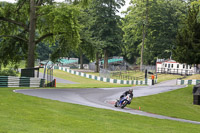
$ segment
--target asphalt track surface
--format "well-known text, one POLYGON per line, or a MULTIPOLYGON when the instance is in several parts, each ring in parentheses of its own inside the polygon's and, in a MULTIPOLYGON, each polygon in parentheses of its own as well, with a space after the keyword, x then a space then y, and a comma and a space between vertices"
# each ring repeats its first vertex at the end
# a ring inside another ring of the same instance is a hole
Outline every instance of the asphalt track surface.
MULTIPOLYGON (((161 119, 165 119, 178 121, 191 123, 196 124, 200 124, 200 122, 182 119, 169 117, 150 113, 138 110, 131 109, 126 107, 123 109, 114 107, 114 103, 124 91, 128 90, 131 87, 123 87, 119 88, 98 88, 78 89, 40 89, 14 90, 14 92, 32 96, 34 96, 47 99, 57 100, 58 101, 70 103, 83 105, 92 107, 99 108, 107 109, 117 111, 128 113, 136 115, 140 115, 150 117, 161 119)), ((166 85, 169 83, 173 84, 176 82, 174 81, 169 81, 164 83, 153 86, 140 86, 134 87, 134 97, 138 97, 151 95, 165 92, 174 90, 185 87, 186 86, 166 85)), ((133 98, 132 104, 134 104, 134 100, 133 98)))

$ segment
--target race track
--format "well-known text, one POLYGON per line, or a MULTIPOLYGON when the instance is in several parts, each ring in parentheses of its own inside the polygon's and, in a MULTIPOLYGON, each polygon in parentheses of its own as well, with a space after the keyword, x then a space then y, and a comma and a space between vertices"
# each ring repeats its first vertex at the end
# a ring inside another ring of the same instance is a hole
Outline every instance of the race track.
MULTIPOLYGON (((196 124, 200 124, 200 122, 193 121, 175 118, 164 116, 154 114, 128 108, 127 107, 123 109, 114 107, 114 103, 116 99, 118 99, 121 94, 125 91, 129 89, 128 87, 123 87, 121 88, 100 88, 80 89, 40 89, 14 90, 14 92, 37 97, 55 100, 76 104, 77 104, 94 107, 124 112, 132 114, 141 115, 155 118, 164 119, 174 120, 179 121, 192 123, 196 124)), ((140 86, 134 87, 134 97, 146 96, 173 90, 185 87, 183 86, 168 85, 164 84, 163 85, 159 84, 161 85, 149 86, 140 86)), ((134 99, 133 98, 132 104, 134 103, 134 99)))

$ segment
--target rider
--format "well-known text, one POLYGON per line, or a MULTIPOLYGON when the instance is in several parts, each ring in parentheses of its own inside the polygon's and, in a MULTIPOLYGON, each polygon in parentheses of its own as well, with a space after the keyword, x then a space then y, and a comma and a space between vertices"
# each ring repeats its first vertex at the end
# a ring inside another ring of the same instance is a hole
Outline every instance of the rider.
MULTIPOLYGON (((132 88, 122 94, 120 97, 120 102, 121 100, 121 99, 129 94, 130 94, 130 97, 132 100, 133 96, 133 89, 132 88)), ((130 101, 128 104, 130 104, 132 102, 130 101)))

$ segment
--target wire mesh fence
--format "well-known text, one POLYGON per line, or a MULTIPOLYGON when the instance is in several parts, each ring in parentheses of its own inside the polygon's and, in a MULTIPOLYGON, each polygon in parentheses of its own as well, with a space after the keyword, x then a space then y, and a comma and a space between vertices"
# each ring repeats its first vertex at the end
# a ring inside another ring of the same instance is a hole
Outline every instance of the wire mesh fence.
POLYGON ((145 73, 143 72, 141 72, 137 70, 121 71, 111 71, 104 69, 100 69, 100 77, 109 78, 117 79, 128 80, 140 80, 144 79, 145 75, 145 73))

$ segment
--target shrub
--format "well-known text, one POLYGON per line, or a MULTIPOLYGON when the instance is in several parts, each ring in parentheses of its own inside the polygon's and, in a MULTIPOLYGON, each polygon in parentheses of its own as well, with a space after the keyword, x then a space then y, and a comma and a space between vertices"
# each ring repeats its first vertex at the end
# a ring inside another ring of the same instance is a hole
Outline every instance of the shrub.
POLYGON ((17 76, 18 72, 17 72, 11 68, 9 69, 5 69, 0 71, 0 76, 17 76))

